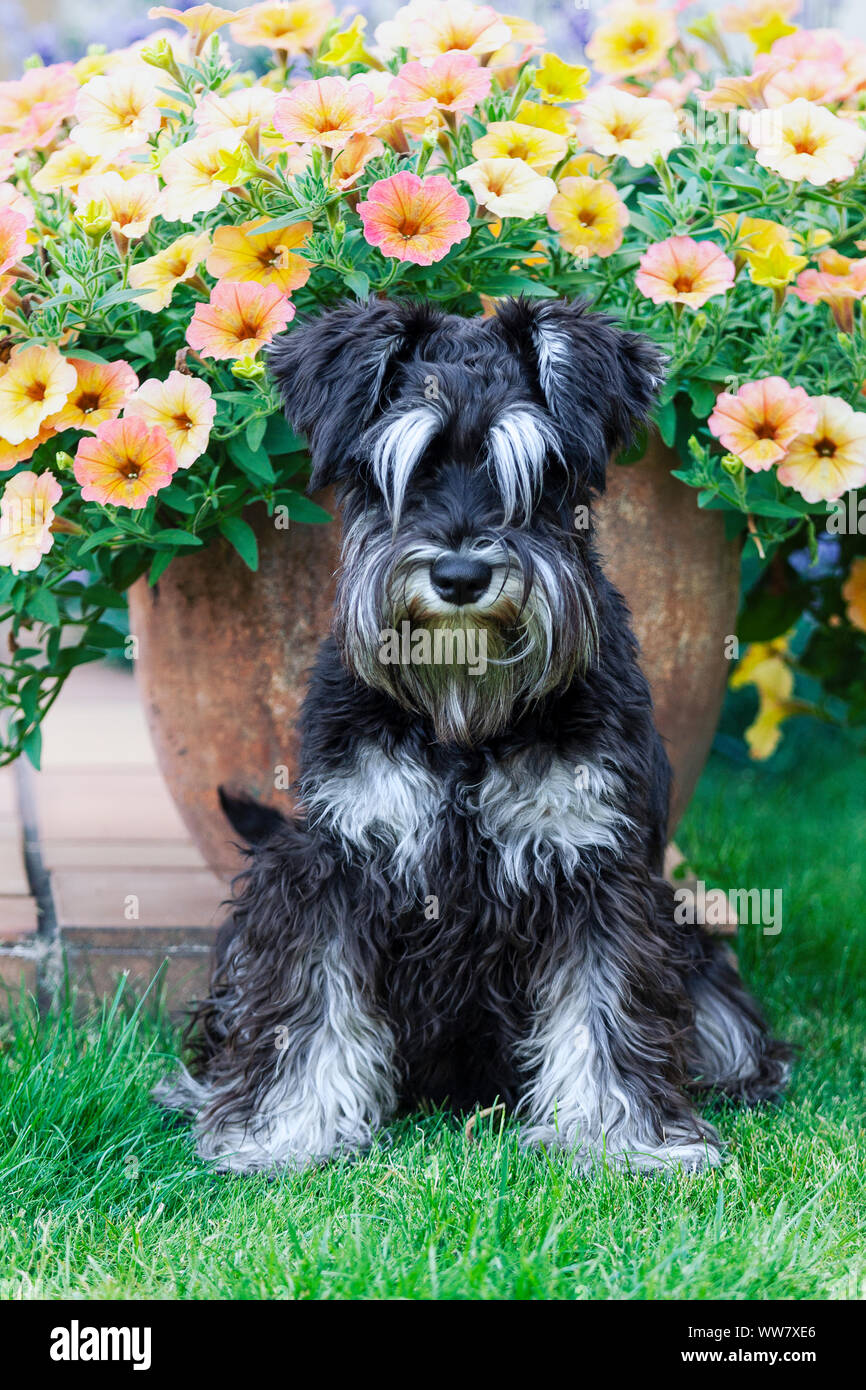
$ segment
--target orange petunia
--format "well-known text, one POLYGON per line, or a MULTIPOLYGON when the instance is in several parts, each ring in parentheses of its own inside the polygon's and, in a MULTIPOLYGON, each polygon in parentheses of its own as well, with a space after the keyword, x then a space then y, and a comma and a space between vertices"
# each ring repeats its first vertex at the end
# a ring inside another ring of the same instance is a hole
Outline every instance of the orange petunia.
POLYGON ((50 420, 56 432, 68 428, 96 432, 100 424, 117 417, 138 385, 138 379, 130 364, 122 360, 110 363, 99 363, 71 357, 67 360, 76 369, 77 381, 60 413, 50 420))
POLYGON ((262 347, 295 316, 294 305, 275 287, 249 282, 220 281, 213 289, 209 303, 196 305, 186 336, 187 344, 203 356, 223 360, 254 357, 262 347))
POLYGON ((112 231, 129 241, 139 239, 145 235, 156 212, 160 193, 158 181, 152 174, 142 173, 126 179, 118 172, 112 171, 83 178, 77 187, 76 206, 80 208, 92 201, 105 203, 110 211, 112 231))
POLYGON ((341 191, 346 191, 356 183, 370 160, 382 154, 385 146, 380 138, 364 134, 360 134, 352 137, 339 153, 334 161, 332 172, 335 187, 341 191))
POLYGON ((14 265, 24 256, 29 253, 27 234, 28 224, 25 216, 13 210, 0 208, 0 275, 14 265))
POLYGON ((141 418, 129 417, 104 422, 93 437, 87 437, 79 443, 74 462, 74 474, 81 487, 82 499, 106 505, 137 509, 143 507, 148 499, 169 483, 177 468, 176 456, 164 431, 159 427, 149 428, 141 418))
POLYGON ((73 112, 79 86, 70 63, 29 68, 20 79, 0 83, 0 145, 14 154, 20 150, 41 149, 50 145, 59 133, 62 124, 73 112))
POLYGON ((431 63, 411 62, 404 65, 397 74, 392 90, 406 100, 423 101, 431 97, 439 109, 447 111, 471 111, 481 101, 489 95, 492 79, 490 71, 479 64, 476 58, 466 52, 449 52, 437 56, 431 63))
POLYGON ((182 236, 154 255, 132 266, 129 273, 129 287, 143 291, 137 298, 137 306, 149 312, 155 312, 168 306, 177 285, 192 278, 206 256, 210 246, 210 239, 207 233, 189 233, 182 236))
POLYGON ((54 344, 44 347, 31 344, 17 348, 0 376, 0 435, 8 444, 17 445, 35 437, 44 423, 60 411, 77 382, 75 367, 63 357, 54 344))
POLYGON ((751 471, 764 471, 784 458, 793 439, 814 429, 818 418, 817 409, 803 388, 792 388, 784 378, 774 376, 744 384, 735 394, 720 392, 707 423, 712 434, 719 439, 724 448, 739 458, 751 471))
POLYGON ((61 485, 48 470, 37 476, 33 471, 22 471, 7 482, 0 503, 0 566, 9 566, 13 573, 30 572, 38 568, 43 556, 51 550, 54 540, 51 528, 54 517, 54 504, 60 500, 62 493, 61 485))
POLYGON ((213 234, 213 245, 206 262, 209 273, 216 278, 237 282, 251 281, 275 287, 284 295, 306 284, 312 269, 312 263, 294 252, 302 246, 313 230, 312 222, 301 221, 268 233, 256 232, 271 219, 262 217, 242 224, 218 227, 213 234))
POLYGON ((241 14, 237 11, 231 11, 209 4, 200 4, 183 11, 165 6, 152 7, 148 12, 148 18, 155 20, 160 18, 173 20, 188 30, 193 53, 199 53, 207 38, 227 24, 238 20, 241 14))
POLYGON ((126 407, 126 417, 139 416, 149 427, 158 426, 164 431, 175 453, 178 468, 186 469, 206 451, 216 410, 216 403, 206 382, 197 377, 174 370, 164 381, 149 379, 141 385, 126 407))
POLYGON ((42 425, 38 433, 32 437, 14 445, 10 444, 0 435, 0 472, 8 471, 13 468, 19 463, 29 459, 40 445, 53 437, 56 432, 53 423, 49 422, 42 425))
POLYGON ((806 303, 827 303, 830 307, 835 323, 842 332, 852 333, 854 325, 854 303, 866 297, 866 259, 850 259, 832 251, 827 251, 818 256, 819 270, 805 270, 797 278, 793 293, 806 303))
POLYGON ((699 308, 710 298, 725 293, 734 283, 735 265, 714 242, 708 241, 699 242, 690 237, 676 236, 651 245, 641 258, 635 282, 640 292, 657 304, 668 302, 699 308))
POLYGON ((548 223, 559 235, 560 243, 565 250, 576 254, 597 255, 603 258, 613 254, 623 242, 623 230, 629 221, 628 211, 613 184, 606 179, 584 176, 563 178, 560 182, 557 193, 547 211, 548 223))
POLYGON ((296 55, 316 49, 334 16, 333 6, 325 0, 267 0, 240 11, 231 27, 231 35, 237 43, 251 47, 266 47, 281 51, 288 55, 296 55))
POLYGON ((333 76, 301 83, 279 99, 274 112, 274 126, 287 140, 298 143, 320 144, 332 149, 341 149, 354 134, 371 133, 374 123, 374 98, 370 89, 360 84, 352 85, 343 77, 333 76))
MULTIPOLYGON (((456 51, 462 51, 482 56, 494 53, 511 42, 511 31, 504 17, 488 6, 476 6, 465 0, 440 0, 436 5, 421 5, 414 8, 408 24, 408 48, 413 55, 423 60, 434 59, 439 55, 456 51)), ((381 32, 377 29, 377 40, 381 32)))
POLYGON ((369 188, 367 200, 358 204, 357 211, 363 222, 365 239, 384 255, 426 266, 443 259, 452 246, 469 235, 469 205, 444 176, 435 175, 422 178, 407 171, 376 182, 369 188))
POLYGON ((812 432, 797 437, 776 472, 780 482, 795 489, 809 503, 836 500, 849 490, 866 486, 866 412, 856 412, 842 399, 830 396, 812 398, 819 414, 812 432))

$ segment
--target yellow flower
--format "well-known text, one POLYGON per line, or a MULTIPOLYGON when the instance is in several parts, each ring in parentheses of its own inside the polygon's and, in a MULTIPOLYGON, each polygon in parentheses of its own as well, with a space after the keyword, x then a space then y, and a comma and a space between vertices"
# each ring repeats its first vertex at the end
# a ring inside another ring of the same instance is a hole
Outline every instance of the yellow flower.
POLYGON ((0 565, 9 566, 14 574, 35 570, 54 544, 51 528, 54 517, 54 505, 61 497, 61 486, 49 471, 38 475, 28 470, 15 475, 6 485, 0 504, 0 565))
POLYGON ((174 20, 188 31, 193 53, 199 53, 204 43, 209 37, 227 24, 238 18, 238 13, 208 4, 200 4, 183 11, 165 6, 152 7, 147 14, 150 19, 166 18, 174 20))
POLYGON ((203 454, 207 447, 216 409, 209 384, 199 378, 173 370, 164 382, 154 379, 147 380, 139 387, 126 406, 125 417, 136 416, 142 419, 149 428, 158 427, 162 429, 174 451, 178 468, 185 469, 203 454))
POLYGON ((847 606, 847 616, 850 623, 862 631, 866 632, 866 557, 858 557, 853 560, 848 577, 842 587, 841 592, 847 606))
POLYGON ((70 133, 70 139, 87 153, 96 156, 108 156, 142 144, 159 129, 162 117, 158 107, 164 100, 158 90, 158 74, 139 62, 110 74, 93 78, 81 89, 76 102, 75 114, 78 122, 70 133))
POLYGON ((589 71, 585 66, 568 64, 552 53, 546 53, 535 74, 535 85, 540 93, 544 102, 553 104, 569 101, 578 101, 584 96, 589 80, 589 71))
POLYGON ((677 41, 676 22, 670 12, 639 3, 635 4, 616 4, 611 7, 609 20, 596 29, 587 48, 587 55, 597 70, 605 76, 622 78, 642 74, 661 67, 669 50, 677 41))
POLYGON ((334 14, 332 5, 326 0, 268 0, 240 11, 231 27, 231 35, 238 44, 254 47, 265 46, 292 55, 313 51, 320 42, 334 14))
POLYGON ((796 26, 788 24, 777 12, 769 15, 762 23, 746 31, 759 54, 768 53, 779 39, 796 32, 796 26))
POLYGON ((812 398, 812 404, 819 410, 817 423, 812 433, 799 435, 789 447, 786 457, 776 470, 780 482, 795 489, 808 502, 835 501, 848 490, 866 485, 866 413, 856 411, 841 398, 826 395, 812 398))
POLYGON ((75 192, 81 179, 93 174, 101 172, 106 167, 105 161, 97 156, 88 154, 79 146, 68 144, 52 152, 43 166, 37 171, 32 180, 34 188, 40 192, 47 193, 59 191, 75 192))
POLYGON ((225 178, 224 155, 238 148, 243 140, 243 131, 227 130, 217 134, 193 139, 171 151, 161 162, 160 174, 166 184, 160 196, 159 211, 166 221, 189 221, 198 213, 209 211, 217 206, 230 184, 225 178))
POLYGON ((488 158, 519 158, 541 173, 547 173, 567 154, 568 142, 564 136, 536 127, 511 120, 494 122, 489 125, 486 134, 473 142, 472 151, 477 160, 488 158))
POLYGON ((866 133, 854 124, 839 118, 823 106, 799 98, 781 106, 754 113, 742 113, 741 122, 756 153, 756 162, 793 182, 805 181, 817 187, 833 181, 847 180, 854 174, 866 147, 866 133))
POLYGON ((559 179, 588 176, 599 177, 607 172, 610 162, 594 152, 584 152, 572 157, 562 168, 559 173, 559 179))
POLYGON ((791 252, 783 245, 777 244, 768 247, 765 251, 757 250, 747 253, 750 279, 757 285, 776 289, 783 288, 790 283, 801 269, 808 264, 808 258, 791 252))
POLYGON ((500 217, 510 216, 525 219, 546 211, 556 191, 556 184, 550 179, 540 175, 521 159, 494 158, 481 160, 460 170, 458 176, 469 184, 477 203, 500 217))
POLYGON ((147 291, 136 299, 137 306, 149 312, 156 312, 168 306, 177 285, 192 278, 201 262, 205 259, 210 245, 210 239, 207 233, 189 233, 182 236, 154 255, 132 266, 129 273, 129 281, 131 288, 147 291))
POLYGON ((611 255, 623 242, 623 229, 629 221, 628 212, 614 185, 607 180, 584 176, 561 179, 557 193, 548 208, 548 223, 559 235, 560 243, 566 251, 604 257, 611 255))
POLYGON ((367 24, 366 17, 358 15, 346 31, 333 35, 327 49, 319 55, 318 62, 327 66, 341 67, 356 63, 361 63, 368 67, 380 68, 379 61, 367 51, 364 45, 364 34, 367 24))
POLYGON ((307 283, 313 265, 302 256, 292 253, 302 246, 313 230, 312 222, 302 221, 268 233, 256 232, 271 219, 263 217, 235 226, 218 227, 213 234, 213 245, 207 259, 207 269, 215 278, 233 281, 256 281, 261 284, 275 286, 285 295, 307 283))
POLYGON ((770 757, 777 747, 781 738, 780 726, 798 707, 793 700, 794 676, 786 660, 788 640, 787 636, 767 642, 751 644, 728 682, 733 690, 748 684, 756 685, 759 697, 759 714, 744 734, 753 760, 764 760, 770 757))
POLYGON ((0 435, 8 444, 19 444, 36 436, 42 424, 61 409, 78 382, 75 367, 62 356, 55 345, 43 347, 34 344, 16 349, 0 379, 0 435))
POLYGON ((91 201, 104 202, 109 208, 112 230, 128 240, 135 240, 145 235, 156 212, 159 195, 159 184, 153 175, 143 173, 125 180, 118 172, 111 172, 86 177, 80 181, 77 197, 77 204, 85 205, 91 201))
POLYGON ((641 167, 657 155, 665 157, 681 142, 677 127, 677 115, 666 101, 636 95, 612 86, 603 86, 595 89, 577 109, 578 135, 582 142, 598 153, 607 156, 621 155, 635 168, 641 167))
POLYGON ((543 105, 529 101, 523 101, 518 109, 516 116, 517 122, 550 131, 556 134, 566 136, 573 132, 573 124, 570 120, 565 110, 549 105, 543 105))

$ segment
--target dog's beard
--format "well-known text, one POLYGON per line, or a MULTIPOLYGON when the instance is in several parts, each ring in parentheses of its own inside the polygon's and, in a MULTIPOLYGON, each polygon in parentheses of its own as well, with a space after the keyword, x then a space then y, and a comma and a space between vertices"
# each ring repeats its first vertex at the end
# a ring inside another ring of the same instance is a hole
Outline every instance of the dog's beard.
POLYGON ((545 552, 532 554, 529 582, 518 557, 501 546, 474 545, 471 552, 492 564, 494 578, 479 603, 458 608, 443 602, 429 583, 429 567, 442 548, 423 544, 410 546, 395 554, 392 537, 366 535, 355 562, 345 564, 338 589, 335 631, 347 668, 367 685, 386 693, 404 708, 429 717, 439 742, 470 746, 507 728, 517 713, 567 681, 592 661, 597 643, 594 604, 578 569, 545 552))

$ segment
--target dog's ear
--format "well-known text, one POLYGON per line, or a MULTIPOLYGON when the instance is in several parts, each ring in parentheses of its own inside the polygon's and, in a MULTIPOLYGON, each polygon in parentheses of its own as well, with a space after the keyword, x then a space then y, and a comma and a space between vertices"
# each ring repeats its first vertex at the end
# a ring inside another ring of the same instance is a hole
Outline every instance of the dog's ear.
POLYGON ((431 306, 417 302, 372 300, 368 303, 346 303, 296 326, 275 340, 269 352, 269 371, 281 394, 285 412, 294 429, 307 435, 313 464, 310 491, 339 480, 353 461, 352 446, 377 412, 395 365, 441 322, 442 315, 431 306))
POLYGON ((252 846, 264 843, 286 821, 279 811, 247 796, 238 797, 231 794, 221 785, 217 790, 221 807, 233 830, 248 844, 252 846))
POLYGON ((636 428, 648 420, 665 373, 665 357, 659 349, 643 335, 621 329, 614 320, 605 315, 590 312, 583 302, 517 299, 501 303, 491 324, 504 334, 510 348, 531 365, 548 408, 560 428, 566 458, 576 461, 588 485, 598 491, 603 490, 607 462, 615 451, 631 444, 636 428))

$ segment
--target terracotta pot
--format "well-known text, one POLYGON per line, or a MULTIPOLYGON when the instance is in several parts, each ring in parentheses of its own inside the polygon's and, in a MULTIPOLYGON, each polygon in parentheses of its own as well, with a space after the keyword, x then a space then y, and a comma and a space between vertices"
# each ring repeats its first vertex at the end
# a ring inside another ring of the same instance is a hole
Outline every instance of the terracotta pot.
MULTIPOLYGON (((275 768, 294 776, 298 742, 294 727, 305 687, 305 674, 329 625, 340 528, 296 523, 287 531, 276 531, 263 512, 253 520, 260 544, 261 570, 252 574, 224 541, 173 562, 154 590, 141 580, 130 590, 130 629, 139 639, 138 677, 160 765, 191 835, 212 867, 226 877, 239 867, 217 802, 216 787, 223 782, 286 808, 286 792, 275 788, 275 768)), ((645 670, 653 689, 658 722, 676 771, 672 815, 675 824, 691 796, 710 747, 722 703, 728 669, 723 638, 735 631, 739 576, 738 546, 725 538, 722 513, 698 511, 694 491, 670 476, 677 457, 657 442, 639 464, 611 468, 607 494, 598 508, 599 540, 607 571, 631 605, 645 670)), ((332 497, 318 499, 330 509, 332 497)))

